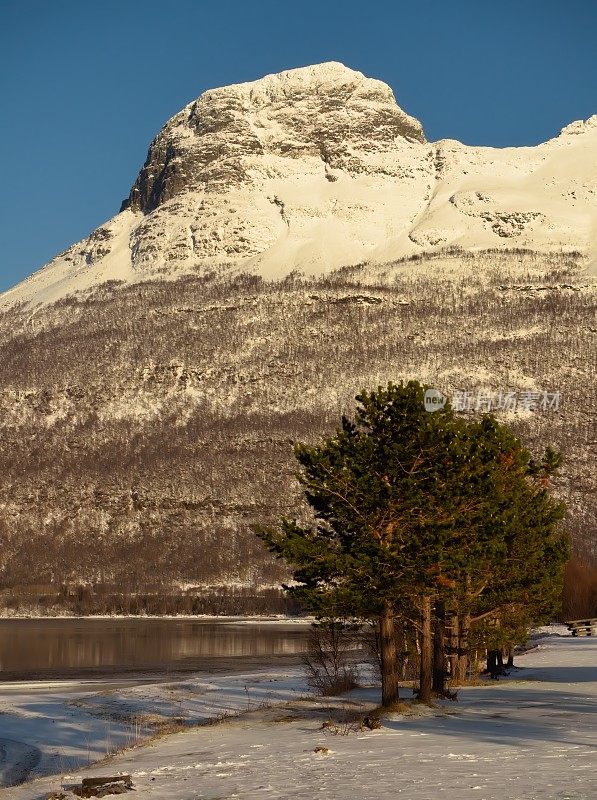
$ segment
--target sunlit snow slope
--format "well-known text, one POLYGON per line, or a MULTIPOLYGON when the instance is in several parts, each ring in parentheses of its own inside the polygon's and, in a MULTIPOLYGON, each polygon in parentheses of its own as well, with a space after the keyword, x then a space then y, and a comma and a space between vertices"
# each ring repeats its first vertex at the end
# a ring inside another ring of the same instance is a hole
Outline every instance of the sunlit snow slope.
POLYGON ((0 306, 46 303, 111 280, 130 282, 188 274, 248 272, 277 280, 293 272, 319 276, 337 267, 366 261, 379 262, 454 245, 470 250, 481 248, 528 248, 540 251, 576 250, 585 255, 590 270, 597 251, 597 116, 567 126, 557 137, 536 147, 498 149, 466 146, 454 140, 427 143, 420 123, 400 109, 389 86, 334 62, 273 74, 256 81, 208 91, 169 120, 150 146, 147 160, 119 214, 0 298, 0 306))

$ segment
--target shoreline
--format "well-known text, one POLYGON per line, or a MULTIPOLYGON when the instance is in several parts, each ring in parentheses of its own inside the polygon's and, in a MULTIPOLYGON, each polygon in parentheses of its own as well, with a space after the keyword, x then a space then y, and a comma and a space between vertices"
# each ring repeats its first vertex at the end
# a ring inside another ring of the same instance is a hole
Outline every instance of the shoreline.
POLYGON ((61 615, 8 615, 0 614, 0 622, 6 621, 73 620, 171 620, 194 621, 210 621, 238 623, 277 623, 310 624, 315 621, 315 617, 301 616, 271 615, 208 615, 204 614, 192 615, 183 614, 169 615, 130 614, 78 615, 67 614, 61 615))
POLYGON ((198 785, 204 797, 285 798, 301 774, 300 797, 318 797, 323 789, 338 800, 371 797, 390 800, 402 793, 413 800, 427 800, 449 787, 451 795, 472 799, 498 800, 513 793, 520 800, 539 800, 568 796, 572 784, 574 797, 592 797, 592 765, 597 748, 597 738, 593 720, 597 698, 596 641, 562 635, 556 626, 534 649, 520 657, 523 671, 510 678, 462 687, 457 702, 440 701, 431 708, 411 704, 409 691, 404 691, 402 704, 381 714, 381 727, 369 730, 361 722, 379 702, 379 686, 366 685, 338 698, 319 698, 306 691, 304 679, 298 669, 196 679, 179 685, 137 687, 107 695, 87 693, 73 708, 87 721, 154 710, 159 702, 168 704, 162 711, 193 726, 154 737, 125 748, 86 766, 64 768, 14 787, 0 791, 0 799, 39 800, 43 792, 61 792, 65 800, 76 800, 72 789, 87 775, 129 773, 139 796, 161 800, 196 800, 198 785))

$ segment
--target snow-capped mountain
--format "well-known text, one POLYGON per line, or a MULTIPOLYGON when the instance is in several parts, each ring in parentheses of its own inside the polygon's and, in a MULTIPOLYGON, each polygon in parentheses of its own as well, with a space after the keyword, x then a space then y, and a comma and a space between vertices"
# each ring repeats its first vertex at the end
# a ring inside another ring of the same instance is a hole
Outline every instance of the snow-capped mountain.
POLYGON ((568 125, 553 139, 535 147, 504 148, 470 147, 453 140, 427 142, 421 124, 398 107, 390 87, 334 61, 266 76, 260 80, 207 91, 169 120, 152 142, 146 162, 119 213, 24 282, 0 297, 0 308, 19 303, 46 303, 109 281, 132 282, 185 275, 249 273, 276 280, 292 273, 321 276, 339 267, 367 262, 377 264, 454 245, 469 250, 519 247, 545 252, 579 251, 591 268, 597 253, 597 116, 568 125))
POLYGON ((551 443, 567 458, 557 489, 568 505, 567 526, 579 551, 597 561, 595 486, 595 404, 593 387, 597 361, 594 266, 597 243, 597 117, 568 126, 559 136, 537 147, 497 149, 469 147, 454 141, 427 143, 421 125, 398 108, 389 86, 331 62, 205 93, 169 121, 153 142, 145 164, 119 214, 0 299, 0 608, 57 607, 80 611, 145 610, 257 611, 277 608, 267 589, 287 576, 255 537, 251 526, 301 512, 291 444, 330 434, 360 389, 415 378, 448 393, 560 393, 560 407, 497 412, 536 451, 551 443))

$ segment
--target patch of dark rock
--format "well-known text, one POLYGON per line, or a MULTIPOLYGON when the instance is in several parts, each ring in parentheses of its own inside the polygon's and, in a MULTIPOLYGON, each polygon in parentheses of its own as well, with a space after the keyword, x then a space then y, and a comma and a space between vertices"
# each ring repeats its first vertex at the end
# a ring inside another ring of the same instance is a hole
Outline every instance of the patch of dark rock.
POLYGON ((358 304, 379 305, 384 301, 381 298, 363 295, 350 295, 330 300, 334 304, 358 304))
POLYGON ((83 779, 81 786, 71 787, 71 791, 76 795, 83 798, 89 798, 96 797, 98 798, 123 794, 133 790, 134 788, 130 775, 118 775, 116 776, 93 777, 83 779))

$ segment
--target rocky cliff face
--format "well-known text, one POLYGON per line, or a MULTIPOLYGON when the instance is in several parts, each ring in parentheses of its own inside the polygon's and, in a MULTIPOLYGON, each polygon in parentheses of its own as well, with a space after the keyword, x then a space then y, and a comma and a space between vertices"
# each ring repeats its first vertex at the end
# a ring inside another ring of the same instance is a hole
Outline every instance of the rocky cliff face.
POLYGON ((420 123, 402 111, 397 105, 392 92, 387 85, 333 62, 314 67, 292 70, 269 76, 259 81, 211 90, 189 105, 167 123, 151 145, 146 162, 122 208, 131 208, 147 213, 180 194, 191 191, 215 194, 253 185, 260 188, 273 172, 282 177, 296 170, 296 162, 309 162, 330 181, 337 180, 334 169, 351 176, 383 171, 383 156, 395 153, 402 140, 424 143, 425 139, 420 123))
POLYGON ((595 263, 597 232, 597 117, 567 126, 558 137, 534 148, 472 148, 455 141, 427 142, 420 123, 402 111, 388 85, 334 62, 269 75, 257 81, 208 91, 168 121, 152 143, 146 161, 120 213, 26 281, 0 297, 0 306, 46 303, 114 281, 128 284, 149 279, 175 279, 183 275, 230 275, 242 272, 276 280, 292 274, 320 277, 340 267, 364 263, 377 264, 453 246, 472 252, 479 249, 522 247, 544 253, 579 251, 589 267, 595 263))

